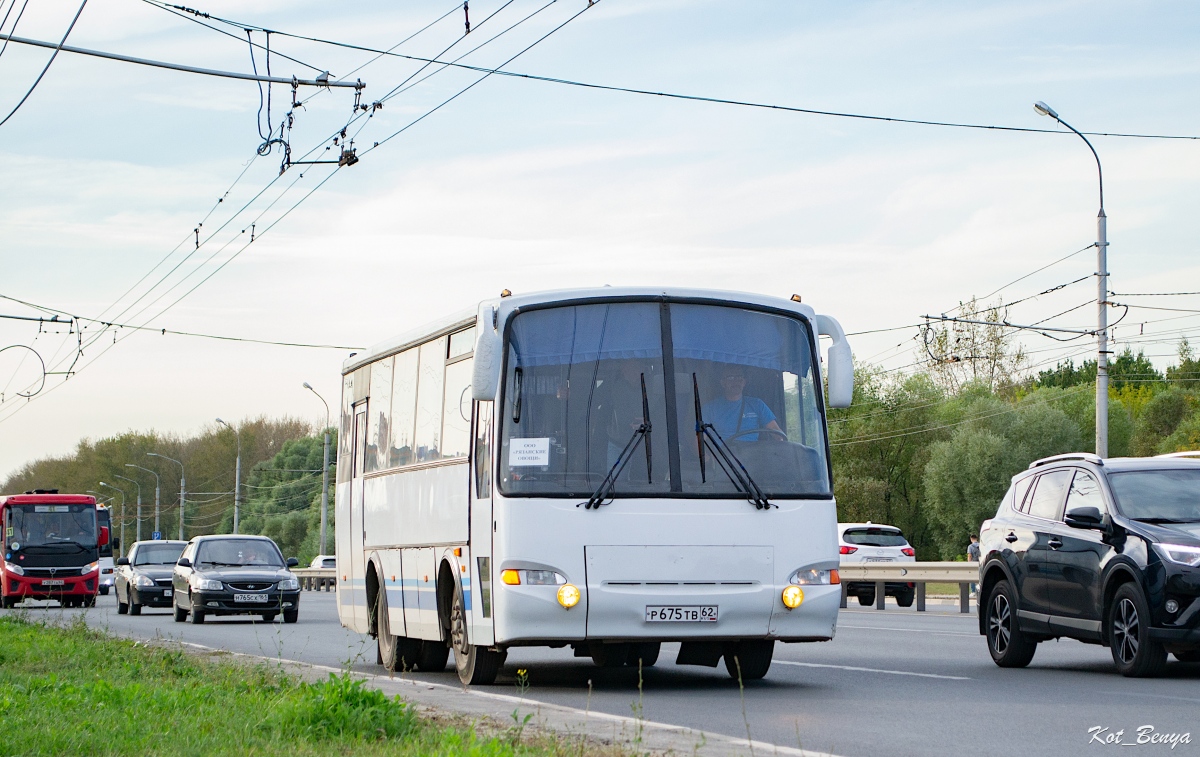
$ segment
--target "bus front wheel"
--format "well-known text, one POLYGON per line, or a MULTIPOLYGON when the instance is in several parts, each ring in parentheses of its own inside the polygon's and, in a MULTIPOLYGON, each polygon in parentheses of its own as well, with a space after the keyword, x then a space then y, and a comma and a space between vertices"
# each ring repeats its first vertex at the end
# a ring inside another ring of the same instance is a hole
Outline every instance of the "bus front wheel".
POLYGON ((465 685, 490 685, 494 682, 506 658, 506 652, 493 650, 486 647, 471 644, 468 637, 467 620, 461 590, 456 590, 451 611, 451 640, 454 653, 456 670, 461 682, 465 685))

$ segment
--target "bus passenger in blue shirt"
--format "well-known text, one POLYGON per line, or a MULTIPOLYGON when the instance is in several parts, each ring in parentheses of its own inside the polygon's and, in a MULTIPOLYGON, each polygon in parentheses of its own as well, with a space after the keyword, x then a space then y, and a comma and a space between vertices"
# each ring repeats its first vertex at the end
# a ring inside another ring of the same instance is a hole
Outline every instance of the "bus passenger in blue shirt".
MULTIPOLYGON (((729 365, 724 369, 720 383, 723 396, 703 405, 702 410, 705 423, 711 423, 722 438, 728 439, 742 432, 763 428, 781 431, 775 415, 761 399, 743 395, 746 379, 744 368, 737 365, 729 365)), ((748 433, 738 438, 749 441, 757 441, 760 435, 756 433, 748 433)))

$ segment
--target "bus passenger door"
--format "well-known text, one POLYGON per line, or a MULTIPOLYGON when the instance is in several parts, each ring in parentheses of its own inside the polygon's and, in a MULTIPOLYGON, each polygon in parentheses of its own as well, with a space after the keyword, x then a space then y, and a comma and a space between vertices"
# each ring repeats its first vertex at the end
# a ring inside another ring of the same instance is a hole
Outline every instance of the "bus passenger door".
POLYGON ((349 556, 349 593, 355 630, 365 634, 368 630, 368 613, 366 605, 364 538, 364 479, 367 425, 367 402, 362 402, 354 410, 352 460, 349 515, 348 527, 342 532, 347 534, 348 543, 346 552, 349 556))
POLYGON ((470 508, 469 555, 472 560, 468 570, 469 584, 464 582, 464 598, 470 617, 469 639, 473 645, 488 645, 496 643, 493 621, 493 576, 496 570, 492 561, 493 533, 492 482, 494 476, 493 401, 479 401, 474 403, 470 468, 469 494, 470 508))

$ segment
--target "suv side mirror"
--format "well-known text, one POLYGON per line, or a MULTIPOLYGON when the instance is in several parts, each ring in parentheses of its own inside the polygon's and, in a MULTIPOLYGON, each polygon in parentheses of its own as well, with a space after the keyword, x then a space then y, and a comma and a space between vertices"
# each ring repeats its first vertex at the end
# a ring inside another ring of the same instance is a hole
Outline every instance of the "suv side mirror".
POLYGON ((108 545, 110 541, 110 534, 108 526, 101 526, 99 531, 98 544, 100 547, 108 545))
POLYGON ((1074 509, 1066 513, 1064 521, 1067 525, 1074 528, 1089 529, 1099 529, 1103 528, 1103 517, 1097 507, 1086 506, 1074 509))
POLYGON ((126 566, 130 564, 128 557, 120 557, 117 561, 117 566, 126 566))
POLYGON ((176 562, 177 566, 184 567, 191 567, 191 563, 188 557, 182 557, 176 562))
POLYGON ((288 568, 297 567, 299 564, 298 558, 292 557, 286 559, 286 564, 288 568))

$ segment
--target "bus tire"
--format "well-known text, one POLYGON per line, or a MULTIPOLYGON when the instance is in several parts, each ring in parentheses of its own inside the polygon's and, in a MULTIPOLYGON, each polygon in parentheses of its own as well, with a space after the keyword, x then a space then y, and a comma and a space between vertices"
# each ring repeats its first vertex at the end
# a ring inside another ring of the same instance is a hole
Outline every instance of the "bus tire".
POLYGON ((418 671, 425 672, 440 672, 444 671, 449 658, 450 648, 445 642, 438 640, 420 640, 416 656, 415 666, 418 671))
POLYGON ((467 619, 461 588, 456 587, 451 610, 450 623, 451 643, 454 653, 456 671, 461 682, 465 685, 490 685, 494 682, 506 658, 506 652, 492 650, 486 647, 470 644, 467 619))
POLYGON ((81 606, 88 608, 92 608, 96 607, 97 597, 93 595, 81 601, 81 606))
POLYGON ((376 600, 377 646, 378 662, 391 672, 407 672, 415 667, 419 641, 393 635, 391 631, 385 591, 379 590, 376 600))
POLYGON ((636 667, 647 668, 655 665, 659 656, 661 648, 661 642, 631 643, 627 662, 627 666, 636 667))
POLYGON ((605 668, 613 668, 622 667, 627 664, 632 655, 631 645, 624 643, 614 643, 606 644, 598 642, 589 644, 589 649, 594 665, 605 668))
POLYGON ((762 679, 768 671, 771 665, 773 654, 774 640, 748 639, 728 645, 724 655, 725 666, 730 676, 743 682, 762 679))

